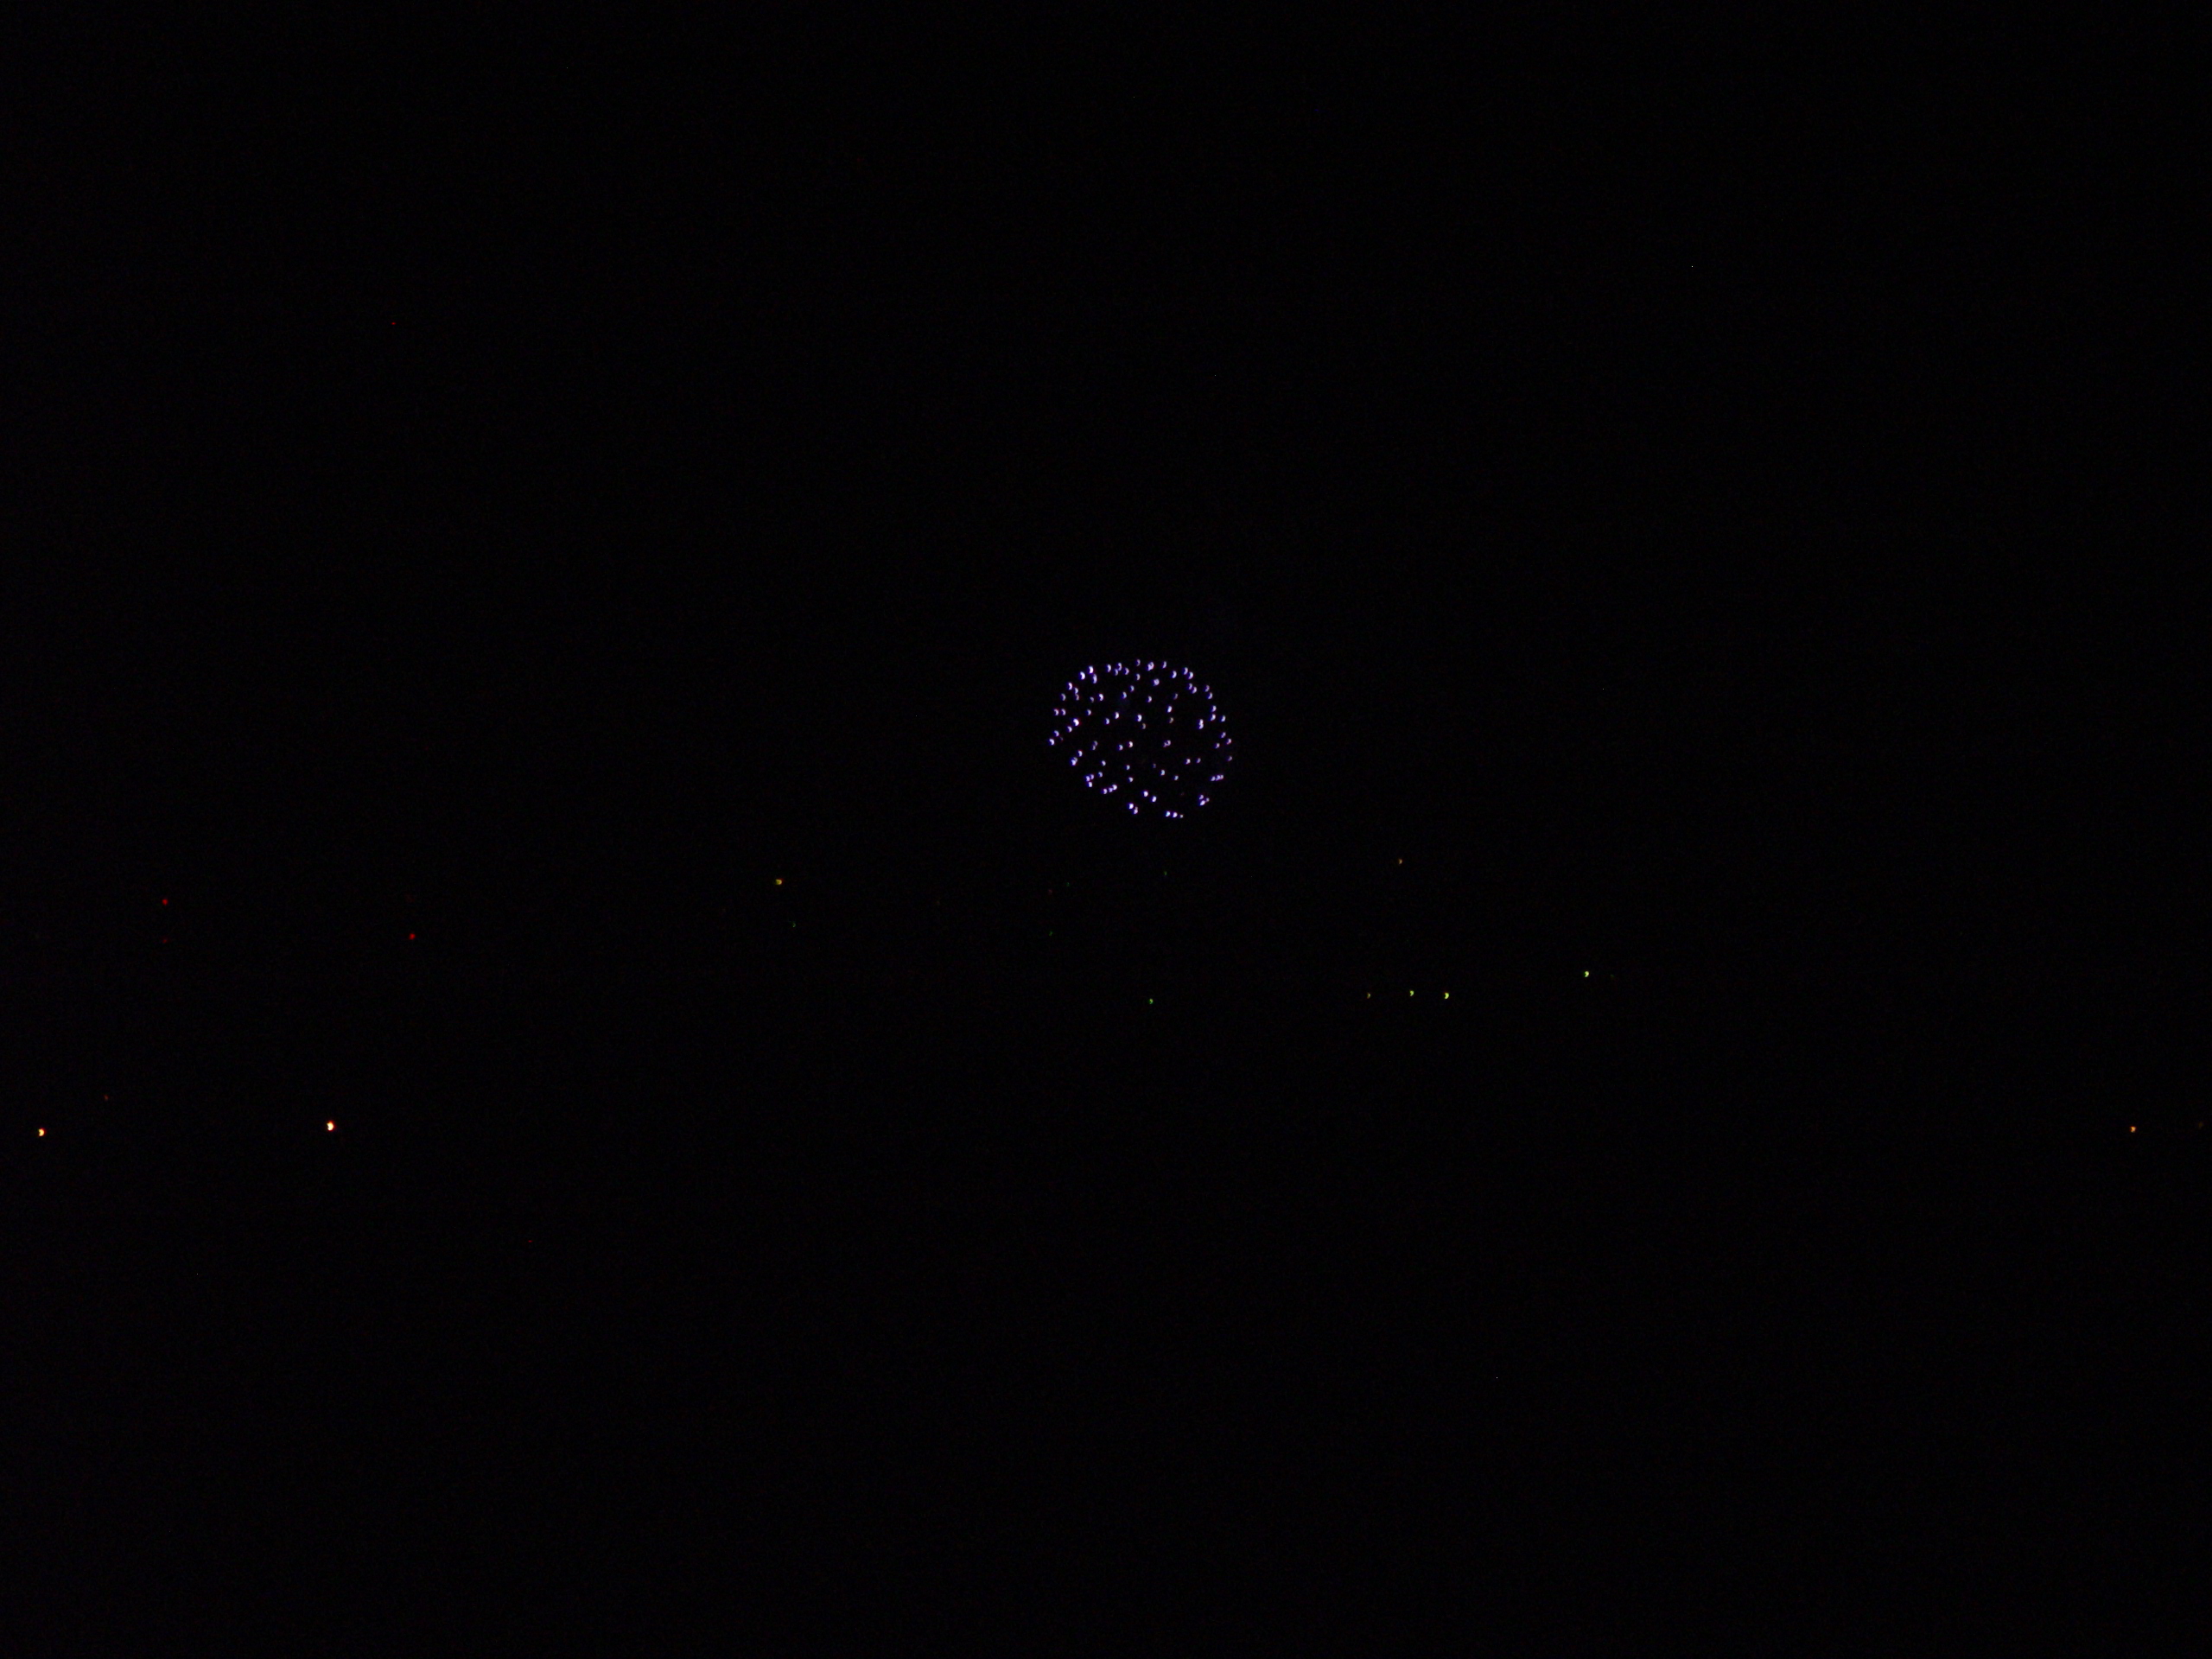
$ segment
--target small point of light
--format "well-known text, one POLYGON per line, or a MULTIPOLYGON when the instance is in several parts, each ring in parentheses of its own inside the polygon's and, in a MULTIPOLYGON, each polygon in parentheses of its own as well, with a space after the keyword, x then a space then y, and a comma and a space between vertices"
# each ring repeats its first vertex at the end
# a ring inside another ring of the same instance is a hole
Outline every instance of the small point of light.
POLYGON ((416 938, 416 933, 411 932, 407 936, 410 941, 414 941, 416 938))
POLYGON ((785 884, 782 878, 774 878, 774 885, 780 887, 785 884))
POLYGON ((2137 1132, 2136 1126, 2130 1125, 2128 1132, 2133 1134, 2137 1132))
POLYGON ((1448 1000, 1450 993, 1446 990, 1442 993, 1443 1000, 1448 1000))
POLYGON ((1584 970, 1582 977, 1589 978, 1591 975, 1589 970, 1584 970))
POLYGON ((334 1132, 334 1121, 326 1121, 326 1132, 334 1132))
POLYGON ((46 1128, 41 1127, 36 1131, 38 1137, 44 1137, 47 1133, 46 1128))
POLYGON ((167 906, 170 902, 166 897, 159 900, 163 906, 167 906))

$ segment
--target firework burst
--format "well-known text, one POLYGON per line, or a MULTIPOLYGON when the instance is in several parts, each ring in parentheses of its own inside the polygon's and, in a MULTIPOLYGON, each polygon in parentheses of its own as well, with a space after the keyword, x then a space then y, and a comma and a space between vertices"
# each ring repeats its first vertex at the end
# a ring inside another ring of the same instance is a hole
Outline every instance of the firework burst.
POLYGON ((1181 819, 1205 804, 1225 778, 1233 745, 1210 690, 1186 669, 1153 661, 1087 668, 1069 683, 1054 709, 1050 743, 1077 772, 1085 786, 1134 814, 1181 819))

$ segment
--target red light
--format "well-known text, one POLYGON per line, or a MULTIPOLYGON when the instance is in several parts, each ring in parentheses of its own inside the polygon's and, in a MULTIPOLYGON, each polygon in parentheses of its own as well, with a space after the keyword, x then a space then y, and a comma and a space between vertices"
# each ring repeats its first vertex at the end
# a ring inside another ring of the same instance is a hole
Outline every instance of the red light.
POLYGON ((416 939, 416 935, 411 931, 407 937, 411 941, 416 939))

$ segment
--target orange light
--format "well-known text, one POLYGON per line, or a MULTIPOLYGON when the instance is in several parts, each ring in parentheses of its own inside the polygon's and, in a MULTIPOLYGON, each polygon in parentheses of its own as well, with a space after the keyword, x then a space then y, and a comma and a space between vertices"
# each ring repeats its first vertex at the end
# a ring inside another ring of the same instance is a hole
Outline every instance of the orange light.
POLYGON ((334 1132, 334 1121, 326 1121, 326 1132, 334 1132))
POLYGON ((36 1133, 39 1137, 44 1137, 48 1132, 42 1126, 37 1129, 36 1133))

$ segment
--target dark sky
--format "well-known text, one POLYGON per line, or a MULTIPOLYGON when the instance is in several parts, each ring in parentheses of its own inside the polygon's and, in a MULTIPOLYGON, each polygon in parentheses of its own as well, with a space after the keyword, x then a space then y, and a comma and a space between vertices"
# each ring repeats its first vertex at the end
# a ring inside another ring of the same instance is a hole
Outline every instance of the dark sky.
POLYGON ((1046 868, 1027 741, 1053 686, 1086 661, 1153 652, 1199 664, 1251 736, 1241 836, 1315 871, 1419 848, 1456 886, 1542 892, 1573 950, 1859 912, 1858 893, 2034 885, 2072 832, 2053 767, 2124 763, 2144 733, 2095 742, 2100 677, 2177 659, 2100 660, 2136 569, 2172 549, 2178 257, 2147 156, 2166 117, 2148 97, 2115 113, 2096 88, 2126 68, 2118 42, 2077 41, 2086 73, 2054 81, 2017 41, 1775 29, 1339 39, 1322 28, 1183 35, 1073 24, 1024 40, 946 27, 845 40, 778 30, 517 56, 489 22, 421 40, 332 26, 164 42, 89 39, 39 80, 22 167, 38 205, 16 304, 23 567, 15 673, 89 724, 50 764, 65 810, 25 812, 110 879, 188 845, 217 860, 289 835, 304 861, 511 860, 511 835, 597 882, 627 859, 684 885, 692 856, 842 859, 900 882, 1046 868))
MULTIPOLYGON (((611 1560, 603 1518, 647 1514, 645 1584, 674 1584, 791 1446, 786 1509, 820 1578, 841 1484, 949 1537, 1002 1528, 1097 1571, 1176 1535, 1128 1485, 1296 1493, 1307 1589, 1351 1560, 1374 1595, 1555 1599, 1592 1652, 1624 1630, 1560 1563, 1586 1524, 1652 1598, 1722 1560, 1881 1560, 1830 1607, 1900 1611, 1993 1516, 2173 1514, 2091 1479, 2036 1484, 2052 1424, 2163 1471, 2195 1467, 2145 1413, 2202 1395, 2180 1354, 2202 1317, 2198 1146, 2208 865, 2200 445, 2183 417, 2204 341, 2183 110, 2121 33, 1732 20, 1327 22, 1277 10, 1198 26, 1062 8, 1027 29, 757 7, 613 33, 537 15, 86 21, 3 100, 10 207, 0 313, 0 1164, 29 1422, 60 1425, 22 1463, 40 1562, 124 1559, 140 1514, 232 1560, 350 1557, 318 1503, 371 1517, 353 1604, 391 1612, 402 1558, 458 1562, 522 1509, 553 1560, 611 1560), (1071 785, 1044 743, 1055 692, 1084 665, 1131 656, 1189 664, 1237 732, 1234 787, 1188 825, 1128 825, 1071 785), (1331 1543, 1331 1516, 1445 1514, 1458 1491, 1492 1506, 1404 1551, 1331 1543), (1987 1484, 1943 1500, 1910 1483, 1955 1464, 1987 1484)), ((2057 1574, 1950 1611, 1959 1647, 2044 1625, 2057 1574)), ((975 1565, 901 1579, 918 1605, 975 1565)), ((540 1609, 602 1573, 547 1570, 540 1609)), ((1751 1645, 1815 1651, 1785 1620, 1751 1645)))
POLYGON ((187 895, 218 977, 350 986, 410 906, 484 978, 672 973, 703 949, 747 982, 922 987, 955 1001, 1003 983, 1285 985, 1330 996, 1370 980, 1626 972, 1643 986, 2004 985, 2186 970, 2206 893, 2192 594, 2151 593, 2145 572, 2190 569, 2179 373, 2192 340, 2163 103, 2113 38, 2069 40, 2070 75, 2024 36, 1545 23, 1503 31, 1138 30, 1093 20, 1009 37, 983 28, 679 29, 645 43, 556 40, 520 54, 495 22, 84 35, 19 103, 25 257, 11 278, 11 497, 5 836, 14 972, 96 1022, 109 977, 137 983, 155 899, 187 895), (1243 734, 1237 790, 1180 845, 1102 829, 1043 760, 1051 696, 1083 664, 1135 654, 1191 663, 1243 734))

